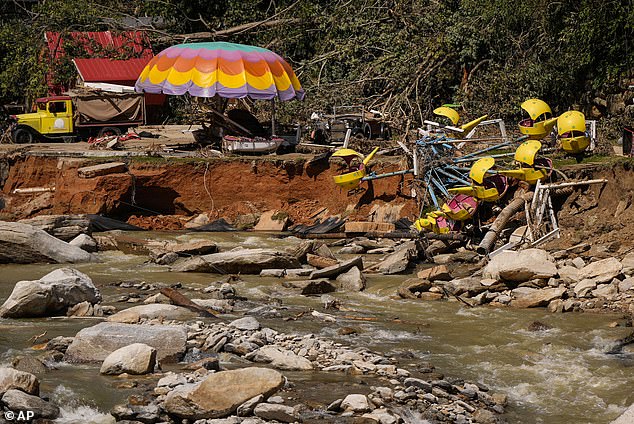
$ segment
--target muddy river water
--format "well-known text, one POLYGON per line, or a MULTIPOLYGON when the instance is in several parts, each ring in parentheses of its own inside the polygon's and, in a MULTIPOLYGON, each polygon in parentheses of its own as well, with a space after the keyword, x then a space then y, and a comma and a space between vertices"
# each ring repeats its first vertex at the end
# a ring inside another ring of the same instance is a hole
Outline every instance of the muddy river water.
MULTIPOLYGON (((369 274, 367 291, 360 293, 336 293, 345 311, 327 312, 342 316, 371 317, 372 321, 340 319, 335 323, 324 323, 307 315, 294 321, 278 319, 262 320, 264 324, 283 332, 314 333, 354 347, 362 346, 397 357, 403 368, 414 370, 423 363, 430 362, 443 374, 485 384, 494 391, 508 394, 509 402, 505 416, 510 423, 609 423, 634 401, 634 354, 608 355, 602 353, 610 341, 623 336, 631 329, 608 326, 620 316, 577 313, 552 314, 543 309, 518 310, 486 307, 468 308, 458 302, 420 302, 394 299, 395 290, 407 276, 382 276, 369 274), (528 330, 529 324, 536 320, 550 325, 552 329, 534 332, 528 330), (353 327, 357 334, 339 335, 340 327, 353 327)), ((42 375, 42 392, 63 407, 59 423, 110 423, 105 414, 112 406, 125 401, 135 390, 119 388, 120 379, 99 376, 97 365, 70 365, 61 363, 57 369, 42 375)), ((141 280, 150 283, 182 283, 184 289, 203 288, 223 277, 218 275, 170 273, 166 268, 144 262, 148 257, 123 254, 119 252, 98 253, 99 262, 74 266, 90 276, 103 293, 105 304, 113 304, 120 308, 132 305, 117 302, 119 297, 132 291, 109 285, 120 280, 141 280)), ((0 320, 0 365, 6 365, 18 354, 32 354, 30 338, 46 331, 47 339, 59 335, 72 336, 82 328, 98 323, 96 319, 49 318, 26 320, 0 320)), ((243 275, 243 282, 236 283, 237 293, 257 302, 282 301, 282 315, 289 316, 308 309, 323 310, 319 298, 307 298, 282 287, 278 279, 243 275)), ((313 400, 327 404, 345 392, 346 387, 364 383, 352 376, 313 373, 309 376, 290 373, 289 377, 300 392, 306 387, 313 400)), ((212 239, 223 249, 236 247, 285 247, 297 243, 296 239, 281 239, 244 233, 173 234, 153 233, 152 237, 166 239, 212 239)), ((39 278, 60 265, 1 265, 0 270, 0 301, 5 301, 16 281, 39 278)))

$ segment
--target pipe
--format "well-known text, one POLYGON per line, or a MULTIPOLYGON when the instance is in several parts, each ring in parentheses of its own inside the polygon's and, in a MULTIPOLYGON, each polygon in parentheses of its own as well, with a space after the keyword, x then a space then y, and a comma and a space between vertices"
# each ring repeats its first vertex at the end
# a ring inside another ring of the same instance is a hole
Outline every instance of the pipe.
POLYGON ((382 174, 374 175, 368 175, 364 177, 363 177, 361 181, 366 181, 384 178, 393 176, 404 175, 409 174, 414 172, 412 168, 408 170, 404 170, 391 172, 382 174))
POLYGON ((476 250, 478 253, 484 255, 489 253, 500 233, 506 226, 511 217, 524 208, 525 202, 530 201, 535 193, 531 192, 526 192, 513 199, 499 214, 482 240, 476 250))

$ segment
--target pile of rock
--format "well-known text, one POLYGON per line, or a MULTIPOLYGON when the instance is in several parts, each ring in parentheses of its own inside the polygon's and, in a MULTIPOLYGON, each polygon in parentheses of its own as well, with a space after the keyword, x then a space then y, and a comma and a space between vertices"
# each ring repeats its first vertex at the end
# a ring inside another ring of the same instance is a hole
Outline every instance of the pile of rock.
POLYGON ((401 297, 434 300, 450 297, 457 297, 473 306, 491 303, 506 305, 522 308, 545 307, 554 312, 563 312, 593 309, 609 308, 634 312, 631 305, 634 297, 634 253, 628 254, 620 260, 614 257, 608 257, 587 263, 581 256, 571 256, 566 250, 552 254, 540 249, 527 249, 518 252, 510 251, 503 252, 492 259, 481 272, 481 276, 474 275, 470 277, 454 279, 445 266, 441 265, 419 272, 418 278, 406 280, 397 292, 401 297))
POLYGON ((485 386, 445 378, 430 365, 415 376, 398 365, 395 359, 386 357, 362 348, 351 349, 334 342, 321 339, 312 334, 302 335, 280 333, 270 328, 264 328, 254 317, 245 317, 227 324, 196 321, 182 326, 187 329, 187 357, 203 357, 223 352, 236 355, 254 364, 267 364, 268 368, 254 366, 228 371, 219 371, 216 360, 209 361, 214 367, 205 366, 202 361, 188 368, 194 372, 182 373, 169 373, 159 380, 154 391, 155 399, 147 406, 120 405, 111 412, 118 420, 135 420, 150 423, 187 419, 198 424, 221 423, 301 422, 303 417, 318 414, 333 420, 355 419, 370 423, 399 423, 403 408, 407 408, 410 415, 435 422, 497 422, 497 415, 504 412, 505 396, 491 394, 485 386), (291 386, 285 386, 286 378, 276 369, 282 371, 324 371, 371 375, 386 382, 384 386, 374 387, 371 394, 352 393, 329 404, 310 408, 305 404, 286 405, 282 397, 273 395, 280 390, 292 390, 291 386), (222 417, 227 421, 214 421, 222 417))
MULTIPOLYGON (((30 411, 33 415, 28 418, 33 419, 54 419, 58 417, 60 412, 59 408, 51 403, 39 397, 40 381, 36 376, 30 373, 17 370, 10 368, 0 368, 0 407, 4 406, 8 411, 30 411)), ((5 417, 10 417, 5 414, 5 417)))

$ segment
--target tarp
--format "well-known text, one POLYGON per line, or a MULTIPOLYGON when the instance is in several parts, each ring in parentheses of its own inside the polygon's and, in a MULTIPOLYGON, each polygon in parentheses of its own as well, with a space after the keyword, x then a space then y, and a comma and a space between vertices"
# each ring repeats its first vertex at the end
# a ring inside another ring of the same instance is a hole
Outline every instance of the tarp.
POLYGON ((302 235, 313 234, 323 234, 334 231, 344 225, 345 220, 337 217, 331 216, 324 221, 316 220, 316 223, 310 226, 302 225, 296 225, 289 229, 293 233, 302 235))
POLYGON ((221 232, 236 231, 236 228, 231 225, 224 219, 220 218, 208 224, 198 227, 191 229, 192 231, 201 232, 221 232))
POLYGON ((143 122, 143 95, 136 93, 78 92, 69 92, 75 106, 75 120, 76 124, 81 125, 102 123, 106 122, 110 123, 125 122, 143 122))
POLYGON ((103 232, 113 230, 138 231, 146 231, 143 228, 110 218, 99 215, 91 214, 87 216, 90 221, 90 228, 91 232, 103 232))

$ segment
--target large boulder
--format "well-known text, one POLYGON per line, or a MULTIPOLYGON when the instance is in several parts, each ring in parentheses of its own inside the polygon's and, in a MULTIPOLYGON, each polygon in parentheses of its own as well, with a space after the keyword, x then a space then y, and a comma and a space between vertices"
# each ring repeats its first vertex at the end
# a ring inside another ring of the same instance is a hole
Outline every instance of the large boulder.
POLYGON ((259 274, 263 269, 280 268, 300 268, 301 264, 294 256, 288 253, 280 251, 268 249, 240 249, 217 253, 186 259, 176 263, 172 268, 172 271, 181 272, 234 273, 249 274, 259 274))
POLYGON ((397 247, 394 252, 384 259, 379 265, 378 270, 385 275, 397 274, 406 270, 410 266, 410 261, 417 256, 417 250, 415 241, 409 241, 397 247))
POLYGON ((547 279, 557 275, 557 269, 555 264, 547 252, 541 249, 531 249, 533 248, 520 251, 505 251, 494 257, 483 270, 483 278, 488 278, 516 282, 525 282, 534 279, 547 279))
POLYGON ((142 343, 157 349, 157 360, 166 362, 177 361, 182 357, 186 349, 187 333, 184 327, 159 325, 139 325, 104 322, 91 327, 85 328, 79 331, 66 351, 65 360, 69 362, 102 362, 108 355, 116 350, 134 343, 142 343))
POLYGON ((612 257, 590 263, 580 270, 580 279, 591 279, 598 283, 608 282, 610 281, 621 273, 623 269, 623 264, 616 258, 612 257))
POLYGON ((244 368, 236 370, 214 373, 199 383, 180 386, 168 393, 162 408, 169 414, 180 418, 193 420, 224 417, 230 415, 243 403, 261 394, 267 398, 283 387, 285 380, 283 375, 274 370, 266 368, 244 368))
POLYGON ((247 355, 246 358, 255 362, 262 363, 269 363, 272 367, 283 370, 313 370, 313 365, 309 360, 301 356, 296 355, 294 352, 274 346, 264 346, 247 355))
POLYGON ((515 299, 511 301, 511 306, 522 308, 529 308, 542 306, 546 306, 552 300, 561 298, 566 291, 566 287, 559 287, 557 288, 543 289, 521 288, 525 290, 521 292, 512 291, 517 295, 515 299))
POLYGON ((21 223, 0 221, 0 263, 35 263, 39 262, 52 263, 72 263, 87 262, 91 260, 92 256, 87 252, 78 247, 69 244, 48 234, 44 231, 33 226, 21 223))
POLYGON ((39 216, 27 219, 23 219, 17 222, 33 226, 42 230, 55 237, 64 241, 70 241, 82 234, 88 234, 90 231, 90 219, 85 215, 39 215, 39 216))
POLYGON ((634 271, 634 252, 629 252, 631 253, 626 254, 621 261, 621 263, 623 267, 622 272, 628 275, 631 275, 634 271))
POLYGON ((25 393, 19 390, 12 389, 3 394, 1 401, 8 409, 17 413, 17 411, 27 411, 33 413, 32 418, 37 419, 39 418, 52 419, 58 418, 60 411, 58 407, 36 396, 25 393))
POLYGON ((143 343, 135 343, 116 350, 106 357, 100 369, 100 374, 117 375, 124 373, 138 375, 147 374, 153 372, 156 364, 156 349, 143 343))
POLYGON ((29 394, 35 395, 39 395, 39 381, 36 376, 30 373, 21 371, 11 368, 0 368, 0 396, 10 389, 17 389, 29 394))
POLYGON ((19 281, 15 286, 10 296, 0 308, 0 317, 34 317, 60 315, 65 314, 68 308, 82 302, 93 304, 99 303, 102 299, 99 291, 88 276, 72 268, 61 268, 51 272, 40 279, 35 281, 19 281))
POLYGON ((132 324, 136 324, 143 320, 159 319, 184 321, 196 318, 198 314, 184 307, 166 304, 154 303, 156 304, 149 304, 136 306, 120 311, 113 315, 107 318, 107 321, 132 324))
POLYGON ((344 273, 337 276, 336 280, 339 284, 342 289, 346 291, 363 291, 366 287, 366 278, 359 268, 355 266, 348 271, 344 273))

